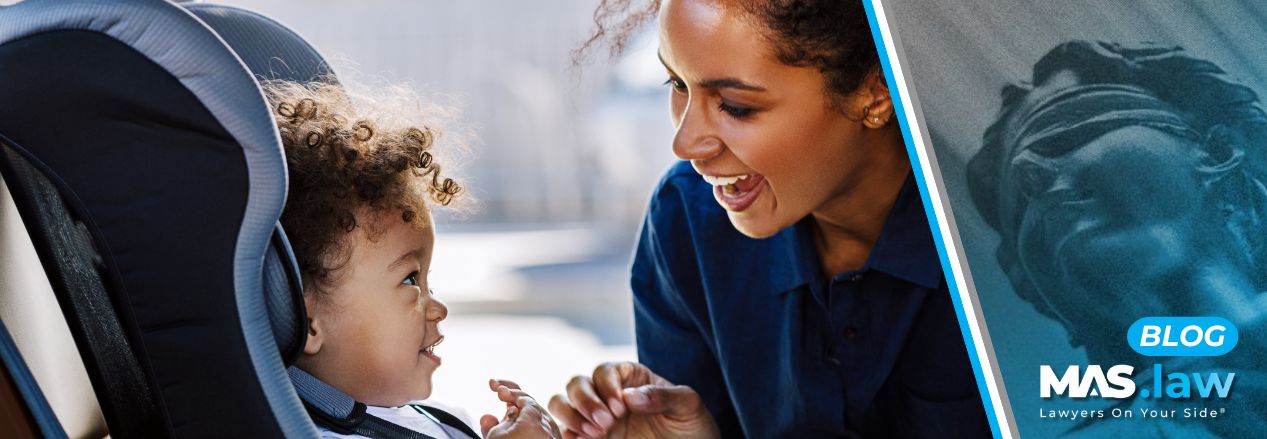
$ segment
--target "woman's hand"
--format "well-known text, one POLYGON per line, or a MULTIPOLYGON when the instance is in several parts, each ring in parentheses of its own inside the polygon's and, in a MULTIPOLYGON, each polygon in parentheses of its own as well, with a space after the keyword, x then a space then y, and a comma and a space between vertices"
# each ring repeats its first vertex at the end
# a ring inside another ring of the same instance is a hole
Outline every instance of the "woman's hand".
POLYGON ((497 438, 501 439, 540 438, 557 439, 562 437, 559 429, 548 413, 530 396, 519 388, 517 384, 511 381, 494 379, 489 382, 490 389, 495 392, 500 400, 507 403, 506 413, 504 418, 499 422, 495 416, 488 414, 481 417, 480 422, 483 435, 487 439, 497 438))
POLYGON ((591 377, 577 375, 567 384, 567 395, 554 395, 549 404, 550 410, 564 426, 564 438, 589 438, 596 439, 601 437, 628 438, 670 437, 675 438, 715 438, 720 436, 718 427, 697 393, 688 386, 675 385, 651 372, 645 365, 629 362, 603 364, 597 367, 591 377))

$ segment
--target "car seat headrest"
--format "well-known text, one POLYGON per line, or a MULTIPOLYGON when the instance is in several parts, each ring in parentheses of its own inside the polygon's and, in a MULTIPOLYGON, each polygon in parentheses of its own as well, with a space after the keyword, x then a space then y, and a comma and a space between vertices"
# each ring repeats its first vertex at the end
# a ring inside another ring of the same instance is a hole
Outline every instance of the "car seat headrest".
MULTIPOLYGON (((272 19, 249 10, 228 6, 204 3, 182 5, 213 29, 229 45, 257 79, 305 82, 320 80, 331 82, 335 80, 333 73, 320 53, 295 32, 272 19)), ((286 235, 279 223, 266 256, 264 267, 264 292, 275 339, 286 365, 290 365, 299 355, 306 337, 306 323, 299 272, 286 235)))
POLYGON ((259 78, 307 82, 322 78, 333 80, 333 72, 320 53, 294 31, 269 18, 254 12, 235 7, 205 3, 192 3, 183 6, 203 21, 225 40, 228 45, 237 53, 249 70, 259 78))

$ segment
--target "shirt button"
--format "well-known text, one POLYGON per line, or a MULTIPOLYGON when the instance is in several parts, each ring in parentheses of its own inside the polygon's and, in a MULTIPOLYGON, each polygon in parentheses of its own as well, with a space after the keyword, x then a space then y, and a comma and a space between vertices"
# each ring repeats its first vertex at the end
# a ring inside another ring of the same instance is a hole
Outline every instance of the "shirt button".
POLYGON ((857 333, 857 328, 853 326, 848 326, 843 332, 844 337, 847 339, 852 339, 856 337, 857 333))
POLYGON ((861 280, 863 276, 861 275, 863 274, 853 274, 849 279, 850 282, 857 282, 861 280))

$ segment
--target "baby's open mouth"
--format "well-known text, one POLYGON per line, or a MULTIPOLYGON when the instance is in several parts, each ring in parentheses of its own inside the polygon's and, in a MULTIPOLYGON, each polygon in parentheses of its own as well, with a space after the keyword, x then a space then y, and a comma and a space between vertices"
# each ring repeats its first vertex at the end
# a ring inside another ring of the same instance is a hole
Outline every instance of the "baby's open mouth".
POLYGON ((443 342, 445 338, 442 334, 435 342, 427 346, 420 350, 420 353, 426 356, 434 361, 438 366, 441 362, 440 357, 436 356, 434 353, 435 348, 443 342))

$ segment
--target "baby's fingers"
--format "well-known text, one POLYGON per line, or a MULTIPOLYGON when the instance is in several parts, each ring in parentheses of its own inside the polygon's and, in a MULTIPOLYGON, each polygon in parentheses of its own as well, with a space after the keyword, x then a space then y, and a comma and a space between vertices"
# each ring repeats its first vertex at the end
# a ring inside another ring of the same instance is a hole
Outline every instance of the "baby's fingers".
POLYGON ((515 420, 515 424, 532 429, 540 428, 549 433, 551 437, 557 438, 561 436, 558 428, 550 414, 536 401, 532 398, 527 396, 521 396, 516 402, 516 406, 520 408, 520 414, 515 420))
POLYGON ((482 433, 481 435, 486 437, 491 429, 499 423, 498 419, 494 415, 486 414, 481 417, 479 422, 481 427, 482 433))
POLYGON ((505 386, 511 389, 518 390, 522 388, 515 382, 510 380, 498 379, 490 379, 490 389, 495 391, 498 386, 505 386))
POLYGON ((491 390, 497 393, 498 399, 510 405, 515 405, 515 401, 521 396, 530 397, 526 392, 522 391, 517 383, 508 380, 490 379, 489 386, 491 390))
POLYGON ((516 406, 522 409, 524 407, 518 402, 522 398, 526 398, 530 400, 533 398, 524 391, 518 389, 514 389, 504 386, 499 386, 497 390, 496 390, 499 400, 505 402, 509 405, 516 406))

